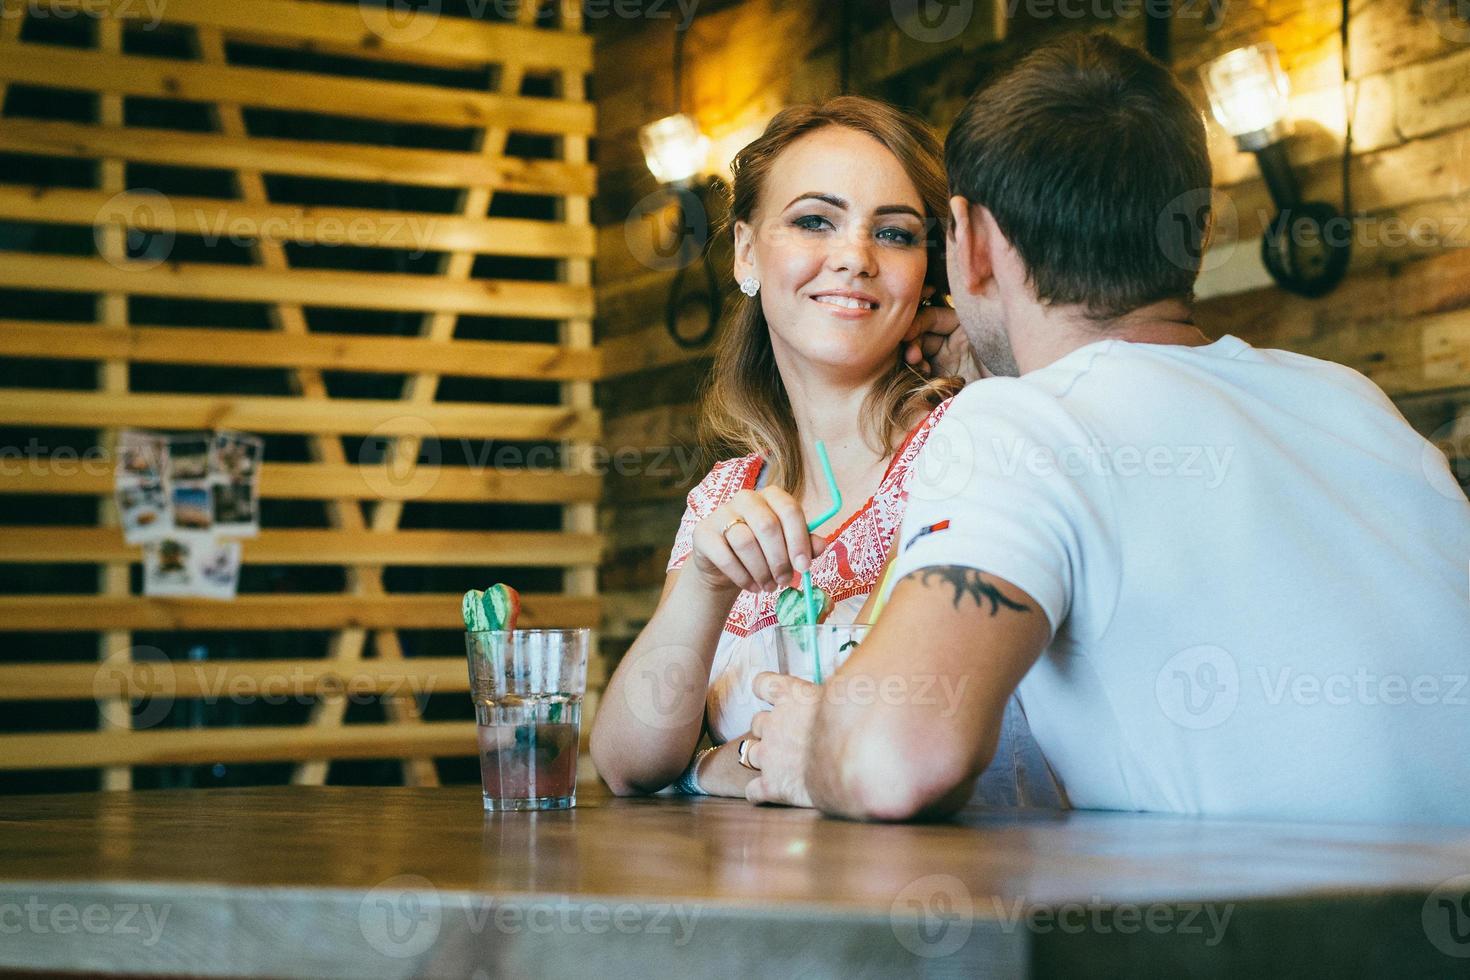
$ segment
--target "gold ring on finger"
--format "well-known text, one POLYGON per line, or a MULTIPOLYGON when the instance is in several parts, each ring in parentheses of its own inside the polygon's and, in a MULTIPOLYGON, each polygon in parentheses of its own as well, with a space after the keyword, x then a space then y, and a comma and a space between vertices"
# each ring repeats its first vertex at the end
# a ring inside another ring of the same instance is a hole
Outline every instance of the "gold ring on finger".
POLYGON ((747 524, 745 517, 736 517, 724 526, 721 532, 722 537, 727 534, 729 530, 738 525, 742 525, 747 524))

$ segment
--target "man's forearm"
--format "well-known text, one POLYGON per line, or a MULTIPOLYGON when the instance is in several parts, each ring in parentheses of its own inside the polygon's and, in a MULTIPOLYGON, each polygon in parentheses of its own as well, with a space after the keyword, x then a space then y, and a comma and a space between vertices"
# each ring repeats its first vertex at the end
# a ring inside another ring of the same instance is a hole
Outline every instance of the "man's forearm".
POLYGON ((975 778, 993 757, 1006 700, 1048 639, 1047 622, 1026 594, 1005 582, 964 567, 938 566, 918 570, 901 580, 874 630, 854 655, 829 681, 812 724, 803 776, 812 804, 825 812, 858 819, 905 820, 952 811, 965 803, 975 778), (926 637, 916 648, 914 637, 926 637))

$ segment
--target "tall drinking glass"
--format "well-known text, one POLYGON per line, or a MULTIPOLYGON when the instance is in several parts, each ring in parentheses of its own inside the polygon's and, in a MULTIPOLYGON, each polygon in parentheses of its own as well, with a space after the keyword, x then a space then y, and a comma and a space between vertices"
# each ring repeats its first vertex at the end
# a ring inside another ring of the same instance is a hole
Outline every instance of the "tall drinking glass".
POLYGON ((820 624, 813 626, 807 625, 781 626, 774 629, 777 671, 814 682, 824 682, 835 672, 866 637, 871 626, 867 624, 820 624))
POLYGON ((475 705, 484 807, 491 811, 559 809, 574 806, 581 708, 585 690, 590 637, 589 629, 466 632, 466 642, 472 698, 475 705))

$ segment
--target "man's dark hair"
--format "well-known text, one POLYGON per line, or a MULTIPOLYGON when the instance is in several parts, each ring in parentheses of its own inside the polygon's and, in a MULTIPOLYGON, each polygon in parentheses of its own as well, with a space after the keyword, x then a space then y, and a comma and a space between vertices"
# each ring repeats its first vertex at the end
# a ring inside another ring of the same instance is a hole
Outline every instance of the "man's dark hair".
POLYGON ((971 98, 954 123, 944 148, 951 193, 988 208, 1025 265, 1038 299, 1051 304, 1080 304, 1094 320, 1107 320, 1166 297, 1192 301, 1209 213, 1211 171, 1202 116, 1168 69, 1151 57, 1104 34, 1071 35, 1037 49, 971 98))

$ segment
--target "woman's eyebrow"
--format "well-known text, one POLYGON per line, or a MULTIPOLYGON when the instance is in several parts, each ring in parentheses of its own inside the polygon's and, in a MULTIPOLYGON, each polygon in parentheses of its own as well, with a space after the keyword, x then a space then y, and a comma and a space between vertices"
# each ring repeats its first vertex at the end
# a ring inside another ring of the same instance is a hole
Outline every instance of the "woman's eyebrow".
POLYGON ((817 192, 807 192, 799 195, 785 206, 789 208, 802 200, 813 199, 822 201, 841 210, 847 210, 848 202, 844 199, 835 195, 817 192))
MULTIPOLYGON (((806 192, 793 199, 785 208, 789 208, 800 201, 809 199, 821 201, 841 210, 848 210, 849 202, 841 197, 831 194, 816 192, 806 192)), ((923 222, 924 217, 919 211, 910 206, 902 204, 889 204, 875 208, 874 215, 901 214, 908 214, 923 222)))
POLYGON ((925 218, 921 213, 911 206, 900 204, 882 205, 874 211, 875 215, 882 215, 898 213, 911 215, 922 222, 925 218))

